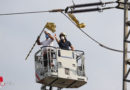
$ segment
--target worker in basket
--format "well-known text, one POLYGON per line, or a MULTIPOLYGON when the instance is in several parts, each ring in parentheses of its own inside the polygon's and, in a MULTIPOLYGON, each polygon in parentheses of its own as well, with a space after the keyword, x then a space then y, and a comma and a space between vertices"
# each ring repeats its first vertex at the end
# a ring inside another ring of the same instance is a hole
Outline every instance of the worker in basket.
MULTIPOLYGON (((48 64, 47 55, 47 51, 46 53, 47 47, 45 46, 53 46, 54 37, 53 37, 49 31, 44 31, 46 40, 45 40, 41 42, 40 41, 40 37, 37 38, 37 43, 38 45, 42 45, 44 47, 43 50, 44 53, 43 54, 44 58, 45 62, 44 60, 44 65, 46 68, 48 64)), ((50 49, 51 49, 51 48, 50 47, 50 49)))
POLYGON ((71 50, 74 50, 74 48, 71 43, 71 42, 67 40, 66 35, 66 34, 62 32, 62 34, 61 32, 59 36, 60 40, 59 41, 57 37, 55 33, 55 38, 60 48, 65 50, 69 50, 71 47, 71 50))

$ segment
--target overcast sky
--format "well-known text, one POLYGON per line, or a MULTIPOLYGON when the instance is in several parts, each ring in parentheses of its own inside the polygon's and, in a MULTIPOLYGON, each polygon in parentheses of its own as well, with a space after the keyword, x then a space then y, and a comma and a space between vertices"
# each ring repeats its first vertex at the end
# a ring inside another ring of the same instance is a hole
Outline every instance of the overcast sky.
MULTIPOLYGON (((121 53, 110 51, 101 47, 86 36, 80 31, 64 16, 60 13, 41 13, 39 14, 14 15, 12 16, 0 16, 0 76, 3 76, 4 80, 7 84, 4 88, 0 88, 0 90, 40 90, 41 85, 36 83, 35 80, 34 53, 41 47, 36 45, 36 46, 29 57, 27 61, 25 61, 25 57, 31 48, 37 37, 46 23, 47 22, 54 22, 56 25, 56 33, 58 36, 60 32, 64 32, 67 34, 67 38, 73 45, 75 49, 79 50, 83 50, 85 53, 85 58, 86 72, 88 79, 88 83, 77 90, 122 90, 122 72, 123 54, 121 53)), ((100 13, 98 12, 85 13, 75 14, 75 16, 80 20, 78 21, 86 23, 86 28, 84 28, 84 31, 94 38, 100 42, 105 45, 113 48, 122 50, 123 46, 123 10, 115 9, 110 9, 112 10, 107 10, 100 13)), ((71 0, 0 0, 0 13, 22 12, 48 10, 59 8, 65 8, 73 4, 71 0)), ((74 0, 76 4, 81 3, 88 3, 97 1, 101 1, 99 0, 74 0)), ((41 40, 45 40, 43 33, 41 40)), ((128 84, 128 90, 130 89, 130 84, 128 84)), ((112 1, 110 0, 101 0, 103 1, 112 1)), ((57 46, 56 42, 54 46, 57 46)), ((66 90, 68 89, 63 89, 66 90)))

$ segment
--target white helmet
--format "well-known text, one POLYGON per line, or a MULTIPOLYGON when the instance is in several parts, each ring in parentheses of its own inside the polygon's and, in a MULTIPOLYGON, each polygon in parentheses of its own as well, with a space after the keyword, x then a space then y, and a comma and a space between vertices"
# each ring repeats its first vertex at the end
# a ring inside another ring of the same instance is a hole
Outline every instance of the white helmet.
POLYGON ((61 32, 59 36, 59 37, 63 36, 66 37, 66 34, 63 32, 61 32))

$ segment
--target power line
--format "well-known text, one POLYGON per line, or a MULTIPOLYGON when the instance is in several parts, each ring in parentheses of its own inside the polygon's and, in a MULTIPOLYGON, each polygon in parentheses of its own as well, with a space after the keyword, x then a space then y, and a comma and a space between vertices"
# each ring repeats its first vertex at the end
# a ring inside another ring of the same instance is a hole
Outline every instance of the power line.
POLYGON ((14 15, 27 14, 32 14, 37 13, 41 13, 50 12, 48 11, 35 11, 31 12, 20 12, 12 13, 8 13, 0 14, 0 16, 10 15, 14 15))
POLYGON ((69 6, 65 9, 56 9, 45 11, 38 11, 26 12, 22 12, 10 13, 6 13, 0 14, 0 16, 14 15, 27 14, 31 14, 40 13, 53 12, 61 12, 65 11, 65 13, 73 13, 82 12, 95 11, 106 10, 107 9, 116 8, 114 7, 101 8, 84 9, 82 10, 83 9, 79 10, 68 11, 69 8, 72 9, 83 7, 94 6, 101 5, 103 7, 103 5, 115 3, 118 3, 114 1, 108 2, 104 2, 104 3, 100 1, 100 2, 91 3, 81 4, 80 4, 69 6))
POLYGON ((10 13, 0 14, 0 16, 13 15, 28 14, 31 14, 40 13, 53 12, 61 12, 65 10, 63 9, 52 9, 54 10, 42 11, 38 11, 26 12, 22 12, 10 13))
MULTIPOLYGON (((78 27, 77 26, 66 14, 62 12, 62 14, 72 22, 76 27, 88 37, 93 41, 99 45, 100 46, 109 50, 122 53, 124 52, 121 50, 111 48, 101 43, 92 37, 82 29, 78 27)), ((129 53, 130 53, 130 51, 126 51, 129 53)))
POLYGON ((116 6, 112 7, 100 8, 99 7, 95 8, 83 9, 73 10, 66 12, 69 13, 77 13, 88 12, 92 12, 99 11, 100 12, 104 10, 116 8, 114 7, 116 6))

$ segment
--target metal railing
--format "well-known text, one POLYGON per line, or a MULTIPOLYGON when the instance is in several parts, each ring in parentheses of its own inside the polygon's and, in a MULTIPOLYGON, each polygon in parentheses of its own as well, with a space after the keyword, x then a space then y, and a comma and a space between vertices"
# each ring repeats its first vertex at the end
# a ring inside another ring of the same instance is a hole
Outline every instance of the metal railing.
MULTIPOLYGON (((43 46, 45 47, 41 47, 41 49, 35 53, 35 61, 37 61, 37 62, 42 64, 44 68, 44 71, 49 72, 58 72, 58 66, 61 66, 57 64, 59 64, 57 61, 57 57, 59 57, 58 53, 59 55, 59 50, 63 50, 57 47, 47 46, 43 46)), ((80 50, 73 50, 75 51, 69 50, 65 50, 68 51, 72 51, 73 55, 74 55, 73 59, 75 59, 77 63, 77 71, 76 71, 78 76, 85 76, 85 71, 84 58, 85 60, 84 56, 84 52, 80 50)))

